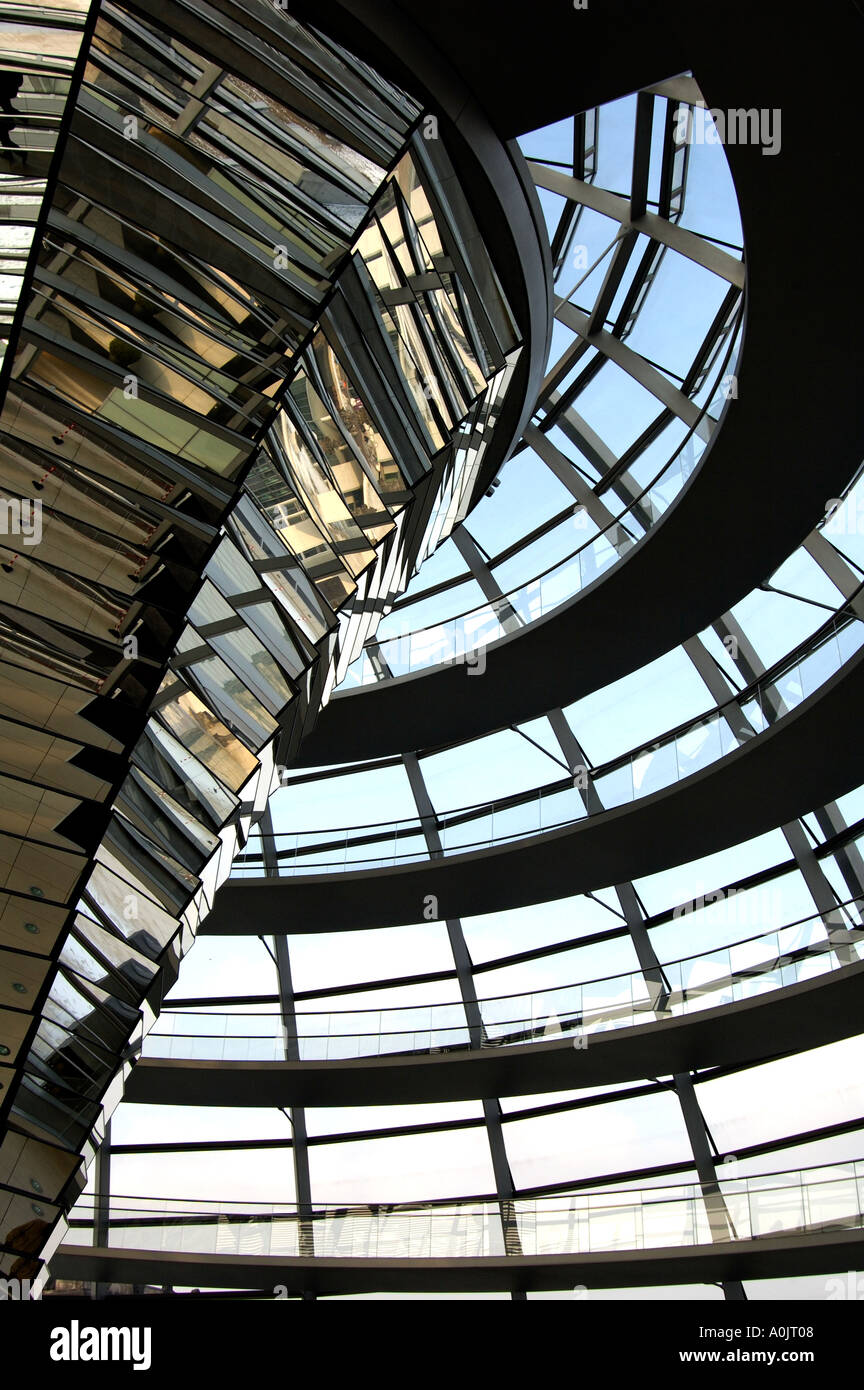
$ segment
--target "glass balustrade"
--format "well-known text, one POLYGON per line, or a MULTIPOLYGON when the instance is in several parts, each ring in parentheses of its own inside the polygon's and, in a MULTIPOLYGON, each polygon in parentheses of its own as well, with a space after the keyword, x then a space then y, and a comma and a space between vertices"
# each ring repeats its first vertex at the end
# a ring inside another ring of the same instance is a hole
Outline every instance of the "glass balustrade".
MULTIPOLYGON (((109 1249, 241 1256, 357 1258, 473 1259, 506 1254, 534 1256, 682 1248, 861 1228, 864 1223, 864 1160, 737 1179, 718 1173, 718 1182, 705 1190, 693 1183, 611 1191, 559 1193, 552 1197, 516 1199, 503 1205, 493 1201, 309 1207, 301 1211, 289 1204, 211 1202, 111 1195, 109 1214, 109 1249)), ((88 1242, 93 1226, 93 1196, 82 1197, 70 1220, 72 1244, 88 1242)))
POLYGON ((520 994, 478 1000, 481 1025, 470 1030, 462 1004, 448 1003, 390 1008, 298 1012, 287 1030, 275 1012, 218 1012, 165 1009, 145 1041, 144 1056, 153 1058, 256 1062, 277 1062, 293 1056, 302 1061, 341 1061, 370 1056, 441 1053, 474 1048, 494 1048, 567 1038, 577 1047, 587 1047, 590 1036, 641 1023, 691 1015, 703 1009, 739 1003, 769 992, 820 977, 864 958, 864 926, 858 924, 861 903, 855 899, 837 908, 828 921, 818 915, 662 966, 660 981, 649 981, 638 971, 520 994))
MULTIPOLYGON (((645 531, 658 522, 692 476, 707 444, 697 431, 706 420, 715 425, 725 398, 723 388, 717 388, 700 411, 699 419, 675 453, 627 509, 557 563, 517 587, 510 589, 499 599, 433 625, 376 640, 371 653, 368 648, 348 670, 343 688, 357 687, 450 662, 469 660, 479 651, 521 626, 543 618, 593 583, 629 552, 645 531)), ((722 361, 716 376, 724 381, 734 368, 740 343, 740 330, 722 361)), ((588 515, 582 507, 574 508, 575 528, 589 526, 588 515)))
MULTIPOLYGON (((437 813, 435 827, 443 856, 484 848, 569 826, 588 816, 581 792, 593 785, 605 811, 620 806, 680 782, 726 756, 800 705, 848 662, 864 643, 864 624, 856 615, 860 590, 824 628, 808 650, 763 679, 733 702, 600 768, 574 768, 574 776, 508 799, 437 813)), ((252 832, 246 852, 236 858, 232 878, 271 877, 376 869, 425 861, 430 857, 421 819, 413 818, 341 829, 284 831, 263 840, 259 832, 252 832)))

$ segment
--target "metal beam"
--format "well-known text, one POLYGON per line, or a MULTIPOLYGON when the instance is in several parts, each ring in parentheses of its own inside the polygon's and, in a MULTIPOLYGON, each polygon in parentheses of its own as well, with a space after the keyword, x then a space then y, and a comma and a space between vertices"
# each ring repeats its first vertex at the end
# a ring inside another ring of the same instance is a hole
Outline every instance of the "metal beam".
MULTIPOLYGON (((706 1127, 689 1073, 675 1073, 673 1079, 694 1157, 713 1241, 737 1240, 737 1234, 718 1183, 713 1156, 710 1149, 706 1127)), ((741 1280, 724 1281, 722 1285, 727 1301, 744 1301, 746 1297, 741 1280)))
POLYGON ((592 332, 590 321, 582 312, 566 301, 557 299, 555 313, 557 318, 626 372, 703 439, 710 440, 715 423, 699 406, 675 387, 665 375, 613 335, 603 330, 592 332))
MULTIPOLYGON (((314 1225, 312 1221, 312 1200, 305 1111, 302 1106, 291 1106, 288 1116, 292 1132, 292 1155, 299 1220, 298 1228, 299 1250, 302 1256, 314 1256, 314 1225)), ((283 1031, 285 1060, 299 1062, 300 1056, 294 992, 290 961, 290 951, 287 935, 281 934, 273 937, 275 950, 279 1000, 283 1031)), ((268 804, 259 822, 265 871, 278 871, 278 863, 276 859, 271 810, 268 804)), ((315 1300, 315 1291, 304 1290, 302 1296, 306 1300, 315 1300)))
POLYGON ((529 169, 537 185, 587 207, 619 223, 624 228, 642 232, 743 290, 746 282, 744 263, 698 235, 647 211, 635 220, 630 220, 630 200, 539 164, 529 162, 529 169))
POLYGON ((298 1292, 312 1283, 320 1293, 371 1292, 463 1292, 568 1289, 581 1282, 591 1289, 706 1283, 735 1279, 795 1276, 859 1267, 864 1254, 864 1231, 844 1230, 787 1233, 734 1242, 588 1254, 440 1259, 383 1259, 316 1257, 315 1261, 265 1256, 230 1256, 138 1250, 92 1250, 87 1247, 63 1246, 51 1262, 59 1277, 76 1278, 98 1275, 122 1282, 169 1283, 175 1286, 254 1288, 271 1293, 280 1284, 298 1292))
MULTIPOLYGON (((521 1256, 522 1250, 513 1204, 515 1189, 504 1143, 500 1102, 494 1096, 483 1099, 484 1117, 498 1200, 505 1249, 508 1254, 521 1256)), ((468 1027, 471 1049, 480 1049, 486 1037, 478 999, 470 955, 459 918, 446 918, 446 925, 468 1027)), ((431 858, 440 857, 443 853, 435 813, 416 754, 404 754, 404 764, 431 858)), ((525 1297, 514 1292, 513 1298, 525 1297)), ((463 534, 461 527, 454 535, 463 534)))
POLYGON ((455 545, 499 620, 504 631, 508 633, 516 632, 525 624, 500 588, 493 573, 473 538, 463 525, 456 528, 452 536, 455 545))

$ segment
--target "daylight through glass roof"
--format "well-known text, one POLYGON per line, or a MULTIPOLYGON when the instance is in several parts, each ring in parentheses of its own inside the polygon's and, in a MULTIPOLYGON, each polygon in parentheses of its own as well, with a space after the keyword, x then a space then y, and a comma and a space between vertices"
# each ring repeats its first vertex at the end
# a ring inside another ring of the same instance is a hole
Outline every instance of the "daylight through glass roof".
MULTIPOLYGON (((0 893, 0 1282, 27 1280, 42 1300, 152 1294, 315 1300, 477 1297, 724 1301, 824 1299, 864 1242, 864 1132, 859 994, 864 973, 864 767, 858 750, 864 645, 864 455, 848 390, 856 364, 845 340, 817 347, 787 307, 792 248, 777 241, 777 208, 788 221, 796 112, 719 108, 724 64, 646 59, 643 77, 540 83, 511 83, 509 103, 487 81, 477 34, 448 48, 443 18, 364 20, 279 0, 0 4, 0 427, 0 765, 4 867, 0 893), (791 371, 808 343, 814 382, 797 398, 791 371)), ((820 286, 821 251, 794 296, 820 286)))

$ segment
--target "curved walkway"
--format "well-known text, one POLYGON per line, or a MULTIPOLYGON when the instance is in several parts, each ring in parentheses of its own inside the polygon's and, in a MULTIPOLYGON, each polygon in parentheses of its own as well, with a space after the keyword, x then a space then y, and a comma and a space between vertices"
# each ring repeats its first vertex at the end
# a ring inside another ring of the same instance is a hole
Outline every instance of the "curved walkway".
POLYGON ((143 1057, 133 1068, 124 1094, 132 1103, 245 1107, 420 1103, 534 1094, 595 1086, 764 1059, 805 1047, 816 1047, 856 1035, 860 1030, 864 961, 836 969, 828 977, 809 980, 735 1003, 719 1005, 690 1015, 597 1033, 472 1050, 365 1057, 339 1061, 265 1062, 197 1061, 143 1057))
MULTIPOLYGON (((50 1263, 53 1275, 129 1282, 256 1288, 284 1297, 300 1285, 331 1292, 352 1288, 417 1289, 453 1288, 553 1288, 563 1279, 596 1287, 648 1282, 670 1283, 844 1268, 824 1262, 860 1250, 864 1241, 861 1195, 862 1163, 855 1161, 735 1178, 728 1173, 706 1182, 587 1192, 584 1185, 543 1196, 521 1196, 502 1202, 483 1197, 356 1205, 188 1202, 121 1196, 113 1198, 107 1224, 115 1247, 64 1247, 50 1263)), ((84 1200, 72 1218, 72 1229, 93 1230, 94 1212, 84 1200)))
POLYGON ((257 1289, 274 1297, 300 1296, 304 1291, 322 1294, 409 1292, 413 1293, 543 1291, 581 1287, 592 1289, 723 1282, 737 1279, 774 1278, 836 1272, 864 1259, 864 1233, 857 1229, 691 1247, 579 1255, 507 1256, 452 1259, 342 1259, 326 1257, 288 1258, 206 1255, 62 1246, 50 1263, 55 1278, 205 1288, 257 1289))
MULTIPOLYGON (((691 637, 761 583, 781 563, 823 516, 827 499, 841 494, 860 463, 864 423, 864 348, 855 315, 839 312, 838 288, 860 283, 858 243, 829 215, 813 217, 805 255, 794 229, 794 209, 833 207, 837 198, 836 169, 854 165, 858 154, 854 82, 841 80, 832 64, 823 77, 812 67, 804 84, 793 61, 778 65, 769 57, 777 38, 755 33, 745 58, 739 41, 731 46, 766 107, 783 109, 783 144, 778 155, 767 157, 750 145, 727 145, 726 152, 739 199, 748 261, 747 319, 737 392, 688 487, 658 526, 603 578, 551 615, 487 648, 485 677, 468 679, 464 665, 447 665, 333 697, 297 757, 297 766, 348 762, 467 739, 546 713, 611 683, 691 637), (810 305, 823 307, 829 326, 816 342, 810 305), (831 156, 826 158, 824 112, 831 111, 831 156)), ((740 77, 719 33, 715 45, 699 45, 698 80, 709 99, 739 107, 740 77)), ((815 43, 836 43, 834 57, 845 68, 844 44, 860 45, 860 20, 834 14, 815 43)), ((579 98, 579 84, 571 85, 571 103, 579 98)))
POLYGON ((318 829, 254 831, 231 868, 235 878, 283 877, 374 870, 514 843, 532 835, 565 828, 588 816, 641 799, 717 763, 733 749, 787 715, 840 671, 864 642, 862 594, 860 589, 822 628, 720 706, 590 768, 574 763, 569 776, 489 801, 434 812, 435 849, 428 844, 428 819, 419 814, 397 820, 318 829))
POLYGON ((259 934, 344 930, 416 923, 433 914, 441 919, 492 912, 590 891, 655 873, 765 833, 847 793, 864 781, 864 749, 860 737, 860 712, 864 698, 864 651, 857 653, 812 696, 768 730, 686 780, 632 803, 593 815, 571 825, 500 846, 392 868, 281 879, 236 879, 223 884, 200 931, 210 935, 259 934))

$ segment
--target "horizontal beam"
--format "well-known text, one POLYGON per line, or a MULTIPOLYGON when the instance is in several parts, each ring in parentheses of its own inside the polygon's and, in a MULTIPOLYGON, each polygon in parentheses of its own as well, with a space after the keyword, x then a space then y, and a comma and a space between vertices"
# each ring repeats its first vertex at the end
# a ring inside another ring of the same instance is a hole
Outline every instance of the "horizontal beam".
POLYGON ((713 432, 714 421, 702 413, 698 405, 675 387, 667 377, 644 358, 612 334, 602 329, 593 329, 591 320, 567 301, 558 300, 556 304, 556 317, 628 374, 689 427, 707 441, 713 432))
MULTIPOLYGON (((772 830, 847 793, 864 782, 864 746, 860 737, 860 712, 864 699, 864 648, 813 695, 763 733, 682 782, 613 809, 591 815, 562 828, 470 852, 390 868, 277 878, 232 879, 217 891, 213 909, 199 928, 202 935, 233 935, 344 930, 413 924, 426 919, 432 906, 441 919, 499 911, 596 890, 674 867, 772 830)), ((465 679, 466 685, 483 685, 485 678, 465 679)))
POLYGON ((864 1232, 856 1229, 774 1236, 708 1245, 576 1255, 509 1256, 451 1259, 280 1258, 267 1256, 179 1253, 62 1246, 51 1261, 51 1274, 58 1278, 182 1287, 255 1289, 270 1293, 281 1288, 289 1293, 438 1292, 544 1291, 582 1286, 592 1289, 719 1282, 736 1278, 764 1278, 834 1272, 839 1269, 858 1268, 864 1253, 864 1232))
MULTIPOLYGON (((854 110, 832 123, 832 160, 824 158, 824 135, 811 115, 819 103, 788 65, 769 64, 758 77, 759 104, 784 109, 784 147, 776 157, 764 157, 759 148, 731 144, 725 150, 738 197, 747 257, 747 300, 743 350, 736 368, 737 388, 693 476, 659 523, 606 573, 549 615, 487 647, 485 675, 468 677, 464 664, 444 665, 333 697, 300 751, 298 765, 320 766, 445 745, 538 717, 601 689, 669 651, 731 609, 786 560, 824 515, 827 498, 841 495, 859 468, 864 422, 864 343, 852 315, 837 315, 815 349, 813 318, 802 305, 835 303, 838 286, 861 284, 858 244, 826 220, 804 258, 792 224, 781 213, 801 204, 801 169, 807 169, 807 207, 831 206, 836 197, 836 168, 856 162, 858 121, 854 110), (794 390, 806 361, 806 390, 794 390)), ((732 55, 713 86, 732 107, 748 107, 732 55)), ((583 196, 615 219, 625 216, 626 200, 585 185, 583 196)), ((829 103, 838 86, 830 67, 808 69, 829 103)), ((707 96, 714 52, 704 55, 696 76, 707 96)), ((836 52, 845 70, 846 50, 842 43, 836 52)), ((543 172, 549 186, 564 175, 543 172)))
POLYGON ((529 162, 529 168, 538 186, 553 192, 618 222, 625 234, 631 231, 641 232, 707 269, 742 290, 745 284, 744 263, 704 238, 648 211, 631 221, 629 200, 571 176, 537 163, 529 162))
POLYGON ((144 1057, 133 1067, 124 1095, 130 1103, 247 1107, 425 1103, 555 1092, 754 1061, 795 1050, 820 1046, 856 1035, 860 1031, 864 981, 864 961, 820 977, 735 1003, 699 1010, 686 1016, 585 1035, 583 1047, 575 1048, 573 1035, 525 1044, 431 1054, 367 1057, 342 1061, 268 1062, 192 1061, 144 1057))

